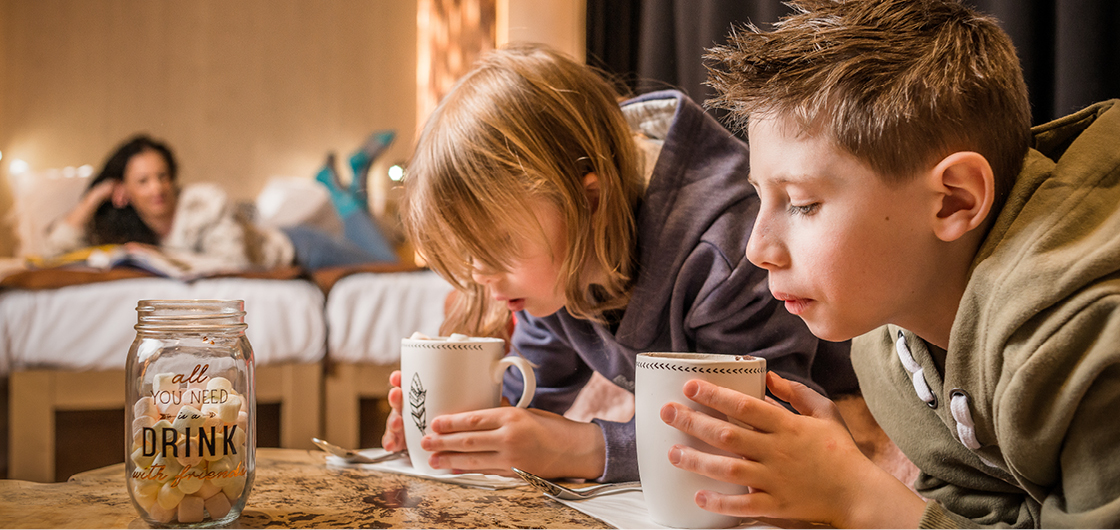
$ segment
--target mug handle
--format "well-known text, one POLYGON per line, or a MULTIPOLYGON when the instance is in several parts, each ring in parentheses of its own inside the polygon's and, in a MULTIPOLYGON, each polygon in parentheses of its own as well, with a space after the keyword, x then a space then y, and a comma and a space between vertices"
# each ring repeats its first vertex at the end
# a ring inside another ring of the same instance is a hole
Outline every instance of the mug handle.
POLYGON ((527 408, 535 394, 536 386, 535 374, 531 364, 527 359, 514 355, 509 355, 501 358, 495 365, 492 374, 492 378, 495 383, 500 384, 503 380, 505 371, 511 366, 516 367, 521 374, 524 381, 524 387, 520 398, 515 406, 519 408, 527 408))

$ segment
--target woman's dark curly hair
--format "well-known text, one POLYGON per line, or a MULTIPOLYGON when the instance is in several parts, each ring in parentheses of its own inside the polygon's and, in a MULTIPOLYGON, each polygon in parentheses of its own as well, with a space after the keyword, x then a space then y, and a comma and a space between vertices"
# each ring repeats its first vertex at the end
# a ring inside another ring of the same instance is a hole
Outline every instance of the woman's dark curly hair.
MULTIPOLYGON (((159 237, 140 217, 131 204, 118 209, 109 201, 105 201, 95 212, 89 232, 90 242, 95 245, 116 244, 135 242, 159 245, 159 237)), ((123 183, 125 169, 133 156, 149 151, 154 151, 160 154, 166 162, 171 180, 175 182, 177 175, 177 165, 174 155, 167 145, 141 133, 129 139, 114 151, 105 163, 101 171, 89 184, 89 189, 107 179, 113 179, 123 183)))

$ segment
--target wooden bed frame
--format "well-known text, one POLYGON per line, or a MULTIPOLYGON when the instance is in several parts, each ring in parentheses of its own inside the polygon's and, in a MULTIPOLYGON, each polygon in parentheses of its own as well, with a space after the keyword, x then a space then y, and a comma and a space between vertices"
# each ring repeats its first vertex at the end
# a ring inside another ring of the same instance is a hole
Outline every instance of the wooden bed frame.
POLYGON ((399 362, 391 365, 381 365, 370 363, 332 363, 328 365, 325 375, 324 393, 325 397, 324 403, 326 412, 324 426, 325 439, 333 443, 347 447, 359 447, 361 432, 360 403, 363 398, 386 399, 389 388, 389 376, 392 371, 399 369, 399 362))
MULTIPOLYGON (((121 409, 125 407, 125 370, 86 372, 45 370, 13 371, 9 375, 9 449, 8 478, 53 483, 55 476, 55 412, 62 411, 121 409)), ((255 371, 257 403, 280 403, 280 445, 286 448, 313 448, 310 438, 322 433, 322 365, 318 363, 302 364, 290 363, 257 367, 255 371)))

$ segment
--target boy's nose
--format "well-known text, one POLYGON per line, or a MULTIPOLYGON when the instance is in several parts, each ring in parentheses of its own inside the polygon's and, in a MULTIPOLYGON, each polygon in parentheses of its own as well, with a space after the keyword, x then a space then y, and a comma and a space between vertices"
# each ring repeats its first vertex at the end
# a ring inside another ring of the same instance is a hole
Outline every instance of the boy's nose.
POLYGON ((746 257, 752 263, 761 268, 771 271, 785 266, 788 262, 785 251, 774 236, 772 229, 765 224, 763 217, 759 216, 752 230, 746 249, 746 257))

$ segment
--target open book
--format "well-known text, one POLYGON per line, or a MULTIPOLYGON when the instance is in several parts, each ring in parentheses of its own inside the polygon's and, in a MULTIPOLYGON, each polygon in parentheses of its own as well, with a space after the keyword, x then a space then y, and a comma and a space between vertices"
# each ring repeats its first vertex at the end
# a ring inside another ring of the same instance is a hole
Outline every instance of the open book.
POLYGON ((157 275, 186 281, 203 277, 243 272, 243 268, 230 264, 228 261, 184 252, 174 252, 143 244, 125 244, 89 247, 68 253, 56 258, 29 260, 31 265, 39 268, 62 266, 86 267, 99 270, 107 270, 125 266, 140 269, 157 275))

